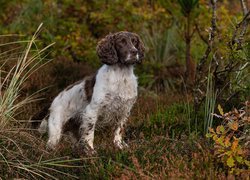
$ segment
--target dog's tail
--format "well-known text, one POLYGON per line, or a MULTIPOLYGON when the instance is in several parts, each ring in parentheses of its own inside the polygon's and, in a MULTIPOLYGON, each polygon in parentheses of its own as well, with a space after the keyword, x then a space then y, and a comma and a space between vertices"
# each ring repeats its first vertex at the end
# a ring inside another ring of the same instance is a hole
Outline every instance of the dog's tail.
POLYGON ((40 134, 45 134, 47 132, 48 124, 48 120, 47 119, 43 119, 38 129, 38 130, 40 134))
POLYGON ((38 129, 38 131, 42 134, 46 133, 47 129, 47 118, 49 114, 49 111, 50 105, 45 105, 43 109, 34 115, 31 119, 31 127, 34 129, 38 129))

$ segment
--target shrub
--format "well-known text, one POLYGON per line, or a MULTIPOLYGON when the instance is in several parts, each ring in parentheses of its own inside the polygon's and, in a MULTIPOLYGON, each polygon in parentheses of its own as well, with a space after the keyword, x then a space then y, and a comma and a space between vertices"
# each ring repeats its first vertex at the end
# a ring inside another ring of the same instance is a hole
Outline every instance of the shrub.
POLYGON ((238 174, 241 173, 247 173, 250 168, 250 161, 249 156, 250 158, 249 145, 250 147, 249 141, 250 133, 249 129, 250 125, 250 103, 247 101, 244 108, 239 110, 235 109, 225 114, 219 104, 218 108, 220 115, 216 114, 213 115, 223 120, 222 125, 217 126, 216 129, 210 128, 210 133, 207 134, 207 137, 212 139, 214 143, 214 153, 220 160, 228 169, 230 173, 238 174))

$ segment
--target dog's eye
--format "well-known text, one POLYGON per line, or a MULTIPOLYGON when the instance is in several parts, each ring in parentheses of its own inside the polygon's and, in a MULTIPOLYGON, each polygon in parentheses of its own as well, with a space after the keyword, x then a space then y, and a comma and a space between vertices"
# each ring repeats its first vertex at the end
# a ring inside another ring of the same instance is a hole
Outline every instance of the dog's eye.
POLYGON ((135 46, 136 44, 136 39, 134 38, 132 38, 131 41, 135 46))
POLYGON ((121 43, 124 44, 128 43, 127 42, 125 38, 123 38, 122 40, 121 38, 121 43))

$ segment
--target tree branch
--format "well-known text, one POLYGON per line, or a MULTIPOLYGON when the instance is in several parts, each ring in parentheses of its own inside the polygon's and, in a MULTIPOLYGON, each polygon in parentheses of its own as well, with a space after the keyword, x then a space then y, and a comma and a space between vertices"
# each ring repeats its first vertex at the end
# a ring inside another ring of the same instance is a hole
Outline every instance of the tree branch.
POLYGON ((195 23, 195 29, 197 30, 198 34, 202 41, 206 44, 208 44, 208 40, 203 36, 199 27, 197 23, 195 23))
POLYGON ((206 61, 212 49, 213 41, 214 43, 214 38, 216 34, 215 33, 217 29, 216 24, 216 13, 217 5, 216 7, 217 0, 210 0, 212 7, 212 15, 211 24, 211 28, 210 28, 211 30, 209 34, 208 45, 204 55, 201 60, 197 68, 198 72, 199 70, 200 72, 203 65, 206 61))
POLYGON ((217 0, 210 0, 210 1, 212 8, 212 15, 210 31, 208 40, 207 41, 207 48, 200 62, 197 67, 197 71, 195 77, 195 81, 194 96, 194 106, 196 113, 197 111, 199 106, 200 100, 205 96, 200 93, 201 92, 200 87, 202 85, 201 81, 202 75, 202 69, 204 65, 207 60, 210 53, 211 53, 213 44, 217 29, 216 23, 217 15, 216 17, 217 4, 217 0))
POLYGON ((230 49, 231 48, 232 50, 232 47, 236 42, 237 46, 237 50, 240 49, 242 49, 242 43, 244 35, 245 35, 248 24, 250 12, 249 10, 248 12, 247 3, 245 0, 240 0, 243 14, 244 17, 242 21, 236 25, 236 28, 232 38, 231 45, 230 49), (237 39, 238 32, 240 29, 240 33, 238 38, 237 39))

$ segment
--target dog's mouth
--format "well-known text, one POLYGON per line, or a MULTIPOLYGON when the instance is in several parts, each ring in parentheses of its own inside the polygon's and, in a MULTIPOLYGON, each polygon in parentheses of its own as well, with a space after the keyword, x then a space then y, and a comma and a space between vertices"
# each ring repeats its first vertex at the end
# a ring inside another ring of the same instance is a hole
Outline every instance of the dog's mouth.
POLYGON ((125 58, 124 64, 134 64, 139 62, 139 54, 138 53, 135 55, 130 55, 130 53, 126 59, 125 58))

